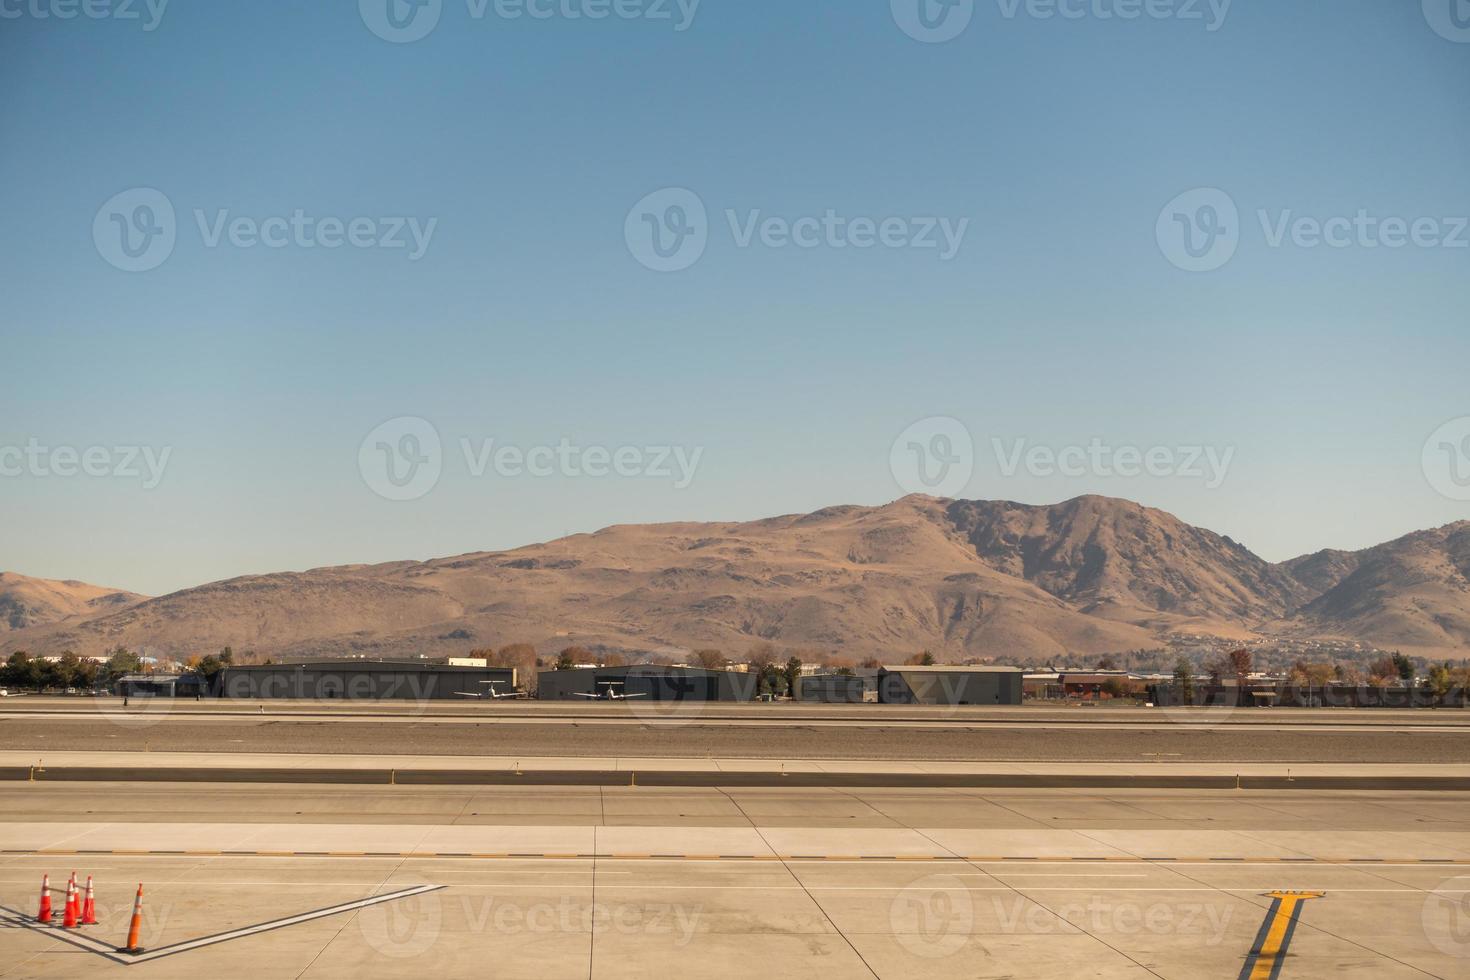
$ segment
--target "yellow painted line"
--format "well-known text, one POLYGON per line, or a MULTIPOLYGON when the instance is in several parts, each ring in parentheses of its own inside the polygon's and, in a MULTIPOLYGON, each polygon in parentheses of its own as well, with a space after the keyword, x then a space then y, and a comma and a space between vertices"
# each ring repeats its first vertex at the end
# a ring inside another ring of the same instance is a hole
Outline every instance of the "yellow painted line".
POLYGON ((1293 891, 1278 890, 1267 894, 1273 901, 1238 980, 1277 980, 1281 973, 1303 902, 1324 897, 1325 892, 1293 891))

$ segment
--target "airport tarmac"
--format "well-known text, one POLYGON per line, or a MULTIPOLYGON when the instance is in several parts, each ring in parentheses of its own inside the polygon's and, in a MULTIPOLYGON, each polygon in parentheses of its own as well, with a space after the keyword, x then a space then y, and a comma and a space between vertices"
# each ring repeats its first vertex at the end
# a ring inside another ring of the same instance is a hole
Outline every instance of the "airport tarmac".
POLYGON ((1456 978, 1470 975, 1470 792, 1425 788, 1470 775, 1465 716, 1458 712, 1228 712, 1189 719, 1132 709, 914 709, 727 706, 694 718, 620 705, 546 706, 257 706, 256 713, 184 703, 78 707, 0 711, 0 977, 159 976, 558 978, 881 977, 1456 978), (74 934, 32 923, 42 873, 58 888, 72 870, 96 876, 101 921, 74 934), (143 956, 118 955, 137 883, 144 882, 143 956), (1036 780, 1028 785, 945 786, 954 778, 1036 780), (1060 787, 1082 775, 1109 780, 1107 788, 1060 787), (299 781, 209 782, 210 774, 299 781), (657 775, 689 777, 689 785, 646 785, 657 775), (877 777, 909 781, 901 786, 857 786, 877 777), (393 784, 397 774, 417 772, 420 784, 393 784), (535 772, 563 785, 521 783, 535 772))
POLYGON ((1153 792, 571 788, 314 787, 6 784, 0 795, 0 977, 253 975, 260 977, 881 977, 1464 977, 1470 962, 1470 797, 1463 793, 1153 792), (74 934, 28 924, 43 871, 58 886, 73 869, 98 880, 99 924, 74 934), (144 957, 117 955, 138 881, 145 883, 144 957))
POLYGON ((314 752, 337 755, 656 756, 793 759, 896 759, 1103 762, 1164 758, 1198 762, 1352 763, 1387 764, 1470 758, 1470 712, 1270 709, 1200 710, 903 707, 877 705, 569 704, 425 704, 176 702, 171 699, 136 699, 125 709, 117 699, 19 699, 0 707, 0 745, 35 755, 61 751, 168 751, 208 745, 211 751, 253 753, 314 752))

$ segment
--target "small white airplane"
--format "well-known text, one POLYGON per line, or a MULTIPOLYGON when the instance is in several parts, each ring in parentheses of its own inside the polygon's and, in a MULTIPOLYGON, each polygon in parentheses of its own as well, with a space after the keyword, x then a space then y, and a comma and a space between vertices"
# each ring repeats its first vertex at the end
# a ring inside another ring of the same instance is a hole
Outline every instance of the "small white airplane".
POLYGON ((455 692, 458 696, 479 699, 489 698, 494 699, 516 699, 528 697, 527 692, 514 690, 507 693, 497 691, 495 685, 502 682, 494 681, 481 681, 480 683, 488 685, 488 690, 482 693, 466 692, 455 692))
POLYGON ((621 686, 621 682, 606 682, 599 694, 574 692, 576 696, 588 699, 617 701, 649 696, 646 692, 631 694, 623 693, 616 689, 621 686))

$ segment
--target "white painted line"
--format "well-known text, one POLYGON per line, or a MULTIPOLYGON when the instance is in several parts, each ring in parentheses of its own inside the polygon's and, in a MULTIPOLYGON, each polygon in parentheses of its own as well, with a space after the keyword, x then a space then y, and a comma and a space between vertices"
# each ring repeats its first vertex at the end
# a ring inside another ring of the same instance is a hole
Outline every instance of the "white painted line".
POLYGON ((132 963, 142 962, 280 928, 441 889, 440 885, 421 885, 356 901, 263 923, 215 935, 187 941, 149 951, 140 955, 127 957, 132 963))
POLYGON ((26 928, 82 948, 124 965, 135 965, 160 958, 313 920, 441 889, 442 885, 421 885, 334 906, 157 948, 135 955, 120 953, 113 945, 99 941, 79 931, 62 930, 32 921, 21 912, 0 905, 0 923, 26 928))

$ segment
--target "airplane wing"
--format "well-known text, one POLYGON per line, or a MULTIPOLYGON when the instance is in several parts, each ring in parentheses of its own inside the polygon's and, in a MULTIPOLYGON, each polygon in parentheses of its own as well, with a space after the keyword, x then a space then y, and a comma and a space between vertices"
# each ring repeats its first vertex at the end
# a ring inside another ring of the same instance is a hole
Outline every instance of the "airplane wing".
POLYGON ((641 693, 618 695, 619 699, 629 699, 649 696, 647 692, 641 693))
POLYGON ((484 697, 482 694, 467 692, 454 692, 456 696, 479 699, 484 697))
POLYGON ((578 692, 573 692, 573 696, 574 696, 592 699, 597 699, 601 698, 601 695, 578 692))

